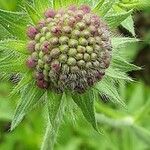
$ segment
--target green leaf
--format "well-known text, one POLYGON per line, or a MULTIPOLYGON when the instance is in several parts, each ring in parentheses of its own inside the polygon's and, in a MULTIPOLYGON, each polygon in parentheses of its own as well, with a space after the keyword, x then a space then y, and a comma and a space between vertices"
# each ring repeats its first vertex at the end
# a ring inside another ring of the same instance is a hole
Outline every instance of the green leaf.
POLYGON ((150 131, 149 131, 146 129, 137 125, 133 125, 131 128, 132 132, 133 130, 135 134, 142 140, 144 141, 142 142, 144 142, 148 145, 150 146, 150 131))
POLYGON ((10 39, 6 40, 0 41, 0 51, 10 51, 8 50, 15 52, 15 53, 28 54, 28 52, 26 46, 26 42, 25 41, 10 39))
MULTIPOLYGON (((78 1, 80 0, 60 0, 61 2, 60 1, 61 6, 64 6, 62 7, 67 6, 68 7, 70 5, 74 5, 72 4, 78 5, 78 1)), ((57 1, 59 0, 55 0, 57 1)), ((60 7, 59 5, 58 7, 60 7)))
POLYGON ((29 84, 32 80, 32 74, 29 72, 25 74, 17 85, 14 87, 9 96, 12 97, 18 93, 19 93, 21 89, 22 89, 29 84))
POLYGON ((106 71, 106 76, 108 76, 114 79, 115 80, 120 80, 133 81, 125 72, 118 70, 120 69, 109 67, 106 71))
POLYGON ((99 15, 104 16, 111 10, 113 5, 115 2, 115 0, 111 0, 107 1, 104 3, 103 4, 99 10, 99 13, 98 11, 99 15))
POLYGON ((34 108, 34 107, 42 98, 44 94, 44 91, 40 89, 37 88, 34 82, 31 82, 31 83, 24 87, 24 88, 21 94, 21 98, 19 103, 15 111, 15 112, 12 122, 11 126, 11 130, 15 129, 19 124, 27 113, 34 108))
POLYGON ((55 93, 55 94, 51 92, 52 93, 47 92, 47 99, 48 103, 47 104, 48 106, 48 110, 50 121, 48 121, 47 127, 44 139, 42 143, 42 145, 41 150, 53 150, 55 142, 56 142, 56 140, 59 128, 61 124, 65 111, 65 109, 67 105, 66 100, 66 96, 64 92, 63 95, 59 95, 55 93), (54 98, 51 98, 51 94, 52 96, 54 98), (54 101, 55 99, 56 101, 56 102, 54 101), (52 99, 52 103, 51 101, 52 99), (53 107, 54 105, 54 109, 53 107))
POLYGON ((120 105, 124 107, 125 107, 125 104, 120 97, 118 93, 117 89, 114 84, 112 80, 111 80, 107 77, 103 78, 99 83, 96 84, 94 88, 101 94, 104 95, 102 94, 106 94, 106 96, 108 96, 111 101, 120 105))
POLYGON ((22 60, 14 60, 16 61, 8 60, 8 61, 4 59, 4 60, 0 62, 0 72, 5 73, 13 73, 11 72, 22 73, 20 72, 25 73, 27 70, 27 68, 24 61, 22 60))
POLYGON ((134 23, 132 16, 131 15, 125 19, 121 24, 124 28, 130 32, 133 36, 135 36, 134 23))
POLYGON ((117 68, 123 71, 124 72, 128 72, 134 70, 139 70, 142 68, 140 67, 139 67, 126 61, 126 60, 119 56, 114 56, 114 57, 111 64, 112 67, 117 68))
POLYGON ((63 5, 62 6, 62 1, 60 0, 53 0, 53 7, 54 9, 58 9, 62 7, 63 5))
POLYGON ((43 16, 43 15, 46 10, 47 9, 51 7, 52 7, 52 5, 51 1, 47 0, 34 0, 35 9, 36 9, 41 16, 43 16))
POLYGON ((53 127, 54 125, 55 119, 59 111, 60 106, 62 102, 61 103, 62 98, 62 94, 58 94, 53 92, 47 91, 47 101, 49 116, 50 121, 53 127))
POLYGON ((8 32, 10 31, 6 30, 0 23, 0 34, 1 32, 0 36, 0 40, 7 39, 5 38, 10 38, 12 35, 8 32))
POLYGON ((99 0, 97 4, 95 6, 93 10, 93 11, 98 12, 100 11, 101 7, 103 4, 105 0, 99 0))
POLYGON ((35 9, 32 5, 31 7, 31 4, 25 3, 25 7, 28 14, 34 24, 35 24, 39 23, 37 22, 40 21, 41 17, 42 18, 39 14, 35 9))
POLYGON ((128 44, 130 44, 134 43, 139 42, 139 39, 126 37, 113 37, 111 40, 113 49, 115 49, 119 48, 124 47, 128 44))
POLYGON ((129 11, 124 13, 121 13, 109 15, 104 18, 107 22, 110 27, 113 28, 117 27, 118 26, 128 17, 132 14, 132 10, 129 11))
POLYGON ((22 40, 26 39, 25 30, 26 32, 26 27, 28 23, 28 18, 26 14, 22 12, 12 12, 8 11, 0 10, 0 24, 5 28, 14 36, 18 37, 20 39, 24 39, 22 40))
POLYGON ((81 110, 83 114, 86 119, 93 127, 96 131, 98 131, 97 126, 96 120, 95 117, 94 102, 94 96, 93 91, 88 91, 83 94, 73 94, 72 97, 74 101, 81 110))

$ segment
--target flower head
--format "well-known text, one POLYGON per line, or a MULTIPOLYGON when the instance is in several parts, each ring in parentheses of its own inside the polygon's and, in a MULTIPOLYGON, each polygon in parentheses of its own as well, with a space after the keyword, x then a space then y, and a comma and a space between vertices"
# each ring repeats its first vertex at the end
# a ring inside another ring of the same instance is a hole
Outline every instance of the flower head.
POLYGON ((108 27, 104 21, 100 17, 95 14, 91 12, 91 8, 87 5, 83 5, 79 7, 72 5, 65 9, 60 9, 56 11, 53 9, 47 9, 45 13, 45 19, 43 19, 43 22, 47 22, 42 27, 38 29, 38 25, 42 22, 36 23, 38 24, 33 27, 30 26, 27 31, 29 39, 28 50, 32 53, 27 60, 27 66, 33 70, 37 74, 43 74, 43 78, 35 78, 37 85, 41 88, 48 88, 56 91, 63 92, 67 90, 75 91, 80 93, 85 91, 96 83, 101 80, 105 73, 105 69, 109 67, 109 65, 111 58, 111 41, 108 27), (44 61, 45 57, 49 57, 49 61, 44 61), (61 76, 66 76, 65 80, 62 80, 61 76), (36 46, 39 46, 39 49, 36 49, 36 46), (46 86, 44 86, 46 82, 46 86))

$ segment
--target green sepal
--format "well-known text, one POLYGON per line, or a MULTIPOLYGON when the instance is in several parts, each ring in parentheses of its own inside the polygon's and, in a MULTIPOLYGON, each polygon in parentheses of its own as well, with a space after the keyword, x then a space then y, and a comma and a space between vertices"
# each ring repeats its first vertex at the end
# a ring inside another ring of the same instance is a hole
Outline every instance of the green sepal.
POLYGON ((32 110, 35 106, 42 98, 45 92, 45 91, 38 88, 36 86, 34 82, 35 81, 31 82, 26 86, 22 89, 21 93, 21 97, 20 102, 19 102, 15 111, 14 118, 13 116, 11 127, 11 131, 17 127, 27 113, 32 110))
POLYGON ((98 13, 99 15, 104 17, 112 8, 112 7, 115 3, 115 0, 111 0, 107 1, 104 3, 103 4, 99 10, 98 13))
POLYGON ((52 7, 52 2, 48 0, 34 0, 34 4, 36 11, 41 15, 39 16, 43 16, 44 13, 47 9, 52 7))
POLYGON ((22 12, 12 12, 8 11, 0 10, 0 24, 9 31, 9 33, 18 38, 22 40, 26 39, 25 30, 26 32, 26 27, 28 23, 28 21, 29 21, 27 16, 26 13, 22 12))
POLYGON ((22 55, 25 55, 29 53, 27 52, 26 48, 27 50, 26 46, 26 42, 21 40, 8 39, 6 40, 0 41, 0 51, 8 51, 6 52, 11 51, 15 52, 13 53, 18 53, 22 55))
POLYGON ((97 2, 93 9, 93 11, 98 12, 99 14, 99 12, 101 8, 101 7, 105 1, 106 0, 99 0, 98 3, 97 2))
POLYGON ((127 37, 112 37, 112 39, 111 40, 113 49, 115 49, 119 48, 124 47, 128 44, 139 42, 139 39, 127 37))
POLYGON ((126 106, 124 102, 122 100, 118 93, 117 88, 115 85, 114 81, 110 78, 106 76, 107 77, 102 78, 104 79, 102 80, 96 84, 94 88, 98 91, 101 95, 106 94, 106 96, 108 96, 111 101, 115 103, 120 105, 121 106, 125 107, 126 106))
POLYGON ((31 4, 25 3, 25 5, 26 11, 28 15, 31 19, 34 25, 35 23, 35 26, 38 22, 38 20, 39 22, 41 18, 42 20, 42 18, 38 12, 36 10, 31 4))
POLYGON ((121 23, 122 22, 128 17, 132 14, 132 10, 130 10, 130 11, 122 13, 115 14, 109 15, 104 18, 108 24, 110 28, 114 28, 120 25, 121 23))
POLYGON ((97 123, 95 117, 94 101, 94 94, 92 90, 89 90, 84 93, 82 94, 75 93, 77 94, 72 94, 72 98, 73 100, 81 110, 86 120, 92 125, 95 130, 99 132, 98 128, 97 127, 97 123))
POLYGON ((54 124, 56 120, 55 120, 57 115, 59 111, 59 109, 62 104, 60 103, 64 103, 62 101, 62 94, 58 94, 54 92, 48 91, 47 92, 47 100, 48 110, 50 122, 52 125, 53 127, 54 125, 54 124))

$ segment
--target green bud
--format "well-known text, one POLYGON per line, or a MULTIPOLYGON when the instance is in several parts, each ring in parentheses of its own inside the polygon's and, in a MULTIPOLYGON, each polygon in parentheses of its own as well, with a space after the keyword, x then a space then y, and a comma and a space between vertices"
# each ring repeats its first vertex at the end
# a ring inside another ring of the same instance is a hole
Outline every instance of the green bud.
POLYGON ((62 70, 64 74, 68 74, 69 72, 69 66, 66 64, 65 64, 62 66, 62 70))
POLYGON ((76 29, 77 30, 73 30, 71 35, 72 35, 73 38, 78 38, 80 35, 80 31, 76 29))
POLYGON ((96 67, 100 67, 100 64, 97 60, 93 62, 93 66, 96 67))
POLYGON ((35 60, 38 60, 38 53, 37 52, 33 52, 32 54, 32 58, 35 60))
POLYGON ((44 55, 44 54, 41 50, 39 53, 39 58, 42 59, 44 55))
POLYGON ((86 49, 86 48, 82 46, 78 46, 77 49, 78 52, 81 53, 85 53, 86 49))
POLYGON ((41 69, 42 68, 44 67, 44 63, 40 58, 38 61, 38 65, 41 69))
POLYGON ((43 27, 41 30, 41 34, 42 33, 44 34, 48 32, 48 28, 47 27, 43 27))
POLYGON ((90 55, 87 53, 85 53, 84 56, 84 60, 86 61, 90 61, 90 55))
POLYGON ((43 34, 39 33, 37 35, 36 33, 35 40, 38 41, 39 41, 42 35, 43 34))
POLYGON ((45 75, 47 77, 49 73, 47 70, 43 70, 44 77, 45 75))
POLYGON ((70 68, 71 72, 72 73, 78 73, 80 70, 78 66, 73 66, 70 68))
POLYGON ((70 48, 68 54, 70 56, 76 56, 77 52, 78 51, 74 48, 70 48))
POLYGON ((79 53, 76 55, 76 59, 79 60, 83 59, 83 54, 79 53))
POLYGON ((80 38, 79 40, 79 44, 83 46, 87 46, 88 45, 88 41, 84 38, 80 38))
POLYGON ((61 36, 59 39, 59 43, 62 44, 67 44, 69 40, 70 39, 66 36, 61 36))
POLYGON ((78 22, 76 25, 76 27, 77 29, 82 30, 86 28, 86 24, 83 22, 78 22))
POLYGON ((69 66, 73 66, 76 65, 76 59, 72 57, 70 57, 67 62, 67 63, 69 66))
POLYGON ((97 54, 96 53, 92 53, 91 56, 91 60, 94 60, 94 62, 97 58, 97 54))
POLYGON ((59 60, 62 64, 63 63, 67 62, 67 55, 66 54, 62 54, 59 56, 59 60))
POLYGON ((69 26, 65 26, 64 28, 63 26, 63 32, 67 34, 70 34, 72 30, 73 29, 69 26))
POLYGON ((93 48, 90 46, 86 46, 86 52, 90 54, 94 53, 93 52, 93 48))
POLYGON ((45 70, 48 71, 50 70, 50 66, 47 64, 45 64, 44 67, 45 70))
POLYGON ((94 50, 97 52, 103 51, 102 50, 102 48, 98 45, 97 44, 94 46, 94 50))
POLYGON ((60 40, 56 37, 52 37, 50 40, 50 43, 53 45, 57 45, 59 41, 60 40))
POLYGON ((93 67, 92 63, 91 62, 87 62, 86 65, 87 70, 88 69, 93 67))
POLYGON ((90 32, 87 30, 83 30, 82 32, 82 36, 86 38, 89 38, 90 36, 90 32))
POLYGON ((46 35, 46 39, 49 40, 50 40, 50 39, 52 36, 51 32, 47 32, 46 35))
POLYGON ((94 45, 96 43, 95 38, 91 37, 88 38, 88 42, 90 45, 94 45))
POLYGON ((53 49, 52 49, 50 53, 50 57, 55 58, 58 56, 59 56, 60 52, 59 48, 55 48, 53 49))
POLYGON ((68 52, 69 48, 68 45, 62 45, 60 46, 60 50, 63 54, 64 53, 68 52))
POLYGON ((77 47, 78 45, 78 41, 74 39, 70 39, 69 42, 69 46, 72 47, 77 47))
POLYGON ((45 63, 49 62, 49 55, 44 55, 43 60, 45 63))
POLYGON ((47 40, 46 39, 45 37, 41 37, 40 39, 40 43, 42 43, 47 40))
POLYGON ((101 37, 97 36, 96 35, 95 40, 96 44, 101 44, 102 41, 101 37))
POLYGON ((79 60, 77 63, 79 67, 84 67, 85 65, 85 61, 83 60, 79 60))
POLYGON ((35 50, 38 51, 39 51, 41 46, 40 43, 37 43, 35 46, 35 50))

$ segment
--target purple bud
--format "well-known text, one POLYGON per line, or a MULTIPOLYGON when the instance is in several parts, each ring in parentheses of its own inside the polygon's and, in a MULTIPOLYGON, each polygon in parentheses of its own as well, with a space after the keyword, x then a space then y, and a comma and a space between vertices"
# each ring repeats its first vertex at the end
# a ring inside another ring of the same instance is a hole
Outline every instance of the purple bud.
POLYGON ((35 41, 29 41, 28 45, 27 46, 28 51, 31 53, 35 51, 35 47, 36 43, 35 41))
POLYGON ((45 13, 45 17, 48 18, 54 18, 56 14, 56 12, 52 9, 48 9, 45 13))
POLYGON ((36 28, 32 26, 30 26, 29 28, 28 26, 27 32, 27 36, 32 39, 36 38, 35 37, 38 32, 36 28))
POLYGON ((61 34, 62 33, 61 28, 60 26, 54 26, 51 28, 51 32, 55 35, 57 36, 61 34))
POLYGON ((32 68, 36 67, 37 63, 35 60, 30 57, 29 57, 26 62, 26 64, 28 68, 32 68))
POLYGON ((68 10, 70 10, 74 12, 77 10, 77 6, 76 5, 72 5, 68 7, 68 10))
POLYGON ((100 20, 98 16, 97 15, 93 15, 91 18, 91 24, 95 26, 97 28, 98 28, 100 24, 100 20))
POLYGON ((42 50, 46 55, 49 51, 50 45, 48 41, 45 41, 42 45, 42 50))
POLYGON ((38 24, 38 29, 42 29, 46 24, 45 20, 40 20, 38 24))
POLYGON ((91 9, 88 5, 83 5, 80 7, 80 11, 81 9, 84 13, 85 14, 90 13, 91 9))
POLYGON ((37 85, 38 87, 43 89, 47 89, 49 85, 48 84, 46 81, 42 80, 37 80, 37 85))
POLYGON ((37 73, 36 73, 35 77, 36 75, 36 79, 40 80, 44 78, 44 77, 43 73, 39 72, 37 73))
POLYGON ((76 11, 75 14, 75 18, 77 21, 81 21, 83 18, 83 13, 84 15, 83 11, 76 11))

